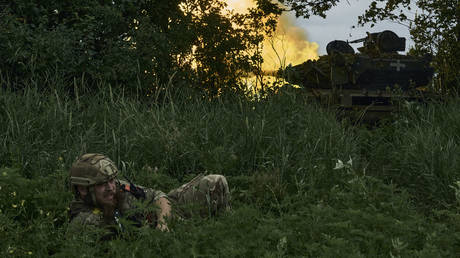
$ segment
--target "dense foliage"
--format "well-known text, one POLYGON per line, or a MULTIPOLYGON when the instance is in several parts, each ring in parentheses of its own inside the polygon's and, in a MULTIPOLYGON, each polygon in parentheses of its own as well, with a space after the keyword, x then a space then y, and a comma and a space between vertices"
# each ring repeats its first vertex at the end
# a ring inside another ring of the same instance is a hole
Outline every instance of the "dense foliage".
POLYGON ((237 87, 236 79, 247 73, 254 72, 260 69, 261 59, 259 48, 264 32, 272 30, 275 14, 265 12, 256 8, 244 15, 224 11, 225 1, 219 0, 209 0, 191 1, 186 0, 164 1, 147 0, 119 1, 70 0, 60 1, 44 1, 16 0, 3 7, 0 22, 0 57, 3 61, 0 65, 0 74, 15 82, 15 88, 21 88, 32 78, 41 88, 50 89, 49 78, 57 74, 65 80, 76 78, 84 78, 87 83, 94 86, 101 82, 106 82, 115 86, 122 85, 127 91, 136 92, 142 87, 146 91, 155 91, 172 80, 181 82, 174 85, 190 84, 216 93, 224 85, 237 87))
POLYGON ((256 102, 240 97, 227 95, 204 103, 201 97, 190 92, 175 91, 170 87, 151 105, 124 96, 121 90, 99 91, 71 98, 59 88, 52 94, 45 94, 31 87, 20 93, 2 90, 0 96, 0 196, 0 255, 28 256, 124 256, 187 257, 193 256, 258 257, 327 257, 334 256, 367 257, 409 256, 422 257, 455 257, 460 251, 460 162, 459 158, 460 118, 458 100, 443 104, 405 105, 405 110, 385 126, 369 130, 338 121, 332 112, 321 109, 303 96, 287 92, 256 102), (151 228, 133 228, 111 241, 99 241, 103 233, 95 231, 82 231, 79 235, 67 234, 68 204, 71 198, 67 180, 69 167, 76 157, 84 152, 102 152, 113 158, 126 176, 143 185, 166 191, 178 186, 200 172, 221 173, 227 177, 231 188, 233 211, 220 217, 170 222, 170 232, 164 233, 151 228))

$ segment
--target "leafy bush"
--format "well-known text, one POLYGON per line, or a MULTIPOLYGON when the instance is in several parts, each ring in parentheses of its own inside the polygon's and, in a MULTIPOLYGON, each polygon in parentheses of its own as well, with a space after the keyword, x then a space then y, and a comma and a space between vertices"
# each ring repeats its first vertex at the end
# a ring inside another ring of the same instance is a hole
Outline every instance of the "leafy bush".
POLYGON ((12 86, 17 89, 22 89, 27 85, 33 85, 43 90, 54 89, 55 85, 59 84, 71 92, 84 85, 83 90, 94 90, 100 85, 124 88, 126 94, 135 95, 156 94, 171 81, 175 81, 177 86, 199 88, 214 97, 222 92, 240 90, 237 81, 242 75, 246 75, 260 68, 261 60, 260 52, 256 51, 263 39, 263 30, 274 30, 274 25, 264 25, 263 21, 277 15, 254 10, 246 15, 231 13, 225 10, 226 2, 221 0, 201 0, 197 2, 180 0, 107 1, 91 1, 87 0, 69 1, 43 1, 15 0, 7 4, 0 20, 0 58, 5 61, 0 64, 0 75, 13 82, 12 86))
POLYGON ((459 116, 457 111, 459 107, 456 101, 452 101, 448 104, 439 103, 426 106, 418 104, 407 104, 405 109, 390 127, 377 129, 366 141, 365 151, 371 155, 366 155, 370 165, 368 173, 380 176, 387 181, 395 183, 408 189, 417 199, 417 203, 423 203, 429 210, 433 206, 445 207, 455 204, 455 197, 450 186, 460 179, 460 164, 458 154, 460 146, 458 142, 460 129, 459 116))
POLYGON ((55 251, 62 242, 61 237, 68 219, 68 204, 70 197, 65 183, 66 177, 66 173, 62 171, 58 171, 47 177, 34 177, 34 179, 28 179, 22 176, 19 168, 0 168, 0 197, 2 201, 0 205, 0 220, 2 239, 0 246, 6 256, 12 254, 19 256, 34 255, 44 256, 55 251))

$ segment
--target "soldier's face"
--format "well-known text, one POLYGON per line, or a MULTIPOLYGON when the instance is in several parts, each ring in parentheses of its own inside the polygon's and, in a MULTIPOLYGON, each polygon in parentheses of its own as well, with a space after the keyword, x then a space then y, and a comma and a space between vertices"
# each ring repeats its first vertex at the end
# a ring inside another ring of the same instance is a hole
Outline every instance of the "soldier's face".
POLYGON ((112 206, 115 205, 115 193, 116 187, 115 180, 113 179, 109 181, 104 183, 95 185, 94 188, 96 199, 96 200, 100 205, 104 206, 108 205, 112 206))

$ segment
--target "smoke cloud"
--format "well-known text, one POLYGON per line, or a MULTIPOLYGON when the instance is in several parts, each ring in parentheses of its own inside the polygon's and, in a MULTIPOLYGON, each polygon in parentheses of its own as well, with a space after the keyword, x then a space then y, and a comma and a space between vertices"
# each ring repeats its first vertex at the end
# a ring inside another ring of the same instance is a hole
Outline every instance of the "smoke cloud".
MULTIPOLYGON (((264 61, 263 66, 263 70, 271 71, 276 70, 281 67, 285 67, 289 64, 295 65, 304 62, 309 59, 318 59, 318 43, 307 41, 307 33, 305 29, 294 25, 294 16, 288 13, 284 13, 279 19, 277 28, 274 36, 265 40, 263 44, 263 50, 262 50, 264 61)), ((245 12, 249 8, 257 6, 252 0, 227 0, 228 9, 232 9, 238 12, 245 12)))

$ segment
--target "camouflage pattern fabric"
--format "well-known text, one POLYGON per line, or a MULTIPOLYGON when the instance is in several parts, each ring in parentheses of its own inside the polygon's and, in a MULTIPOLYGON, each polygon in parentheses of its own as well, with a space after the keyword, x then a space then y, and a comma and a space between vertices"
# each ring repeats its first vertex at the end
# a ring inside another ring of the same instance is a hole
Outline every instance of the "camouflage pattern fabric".
MULTIPOLYGON (((190 217, 196 214, 204 217, 214 215, 222 211, 230 210, 230 197, 228 184, 226 178, 220 175, 200 175, 178 188, 171 191, 166 196, 163 192, 135 185, 145 191, 145 199, 140 201, 148 205, 153 204, 160 198, 165 197, 170 200, 175 215, 184 218, 190 217)), ((79 228, 83 225, 101 226, 114 225, 118 225, 114 219, 110 224, 104 219, 103 212, 99 208, 89 205, 80 199, 76 199, 71 202, 70 206, 71 228, 79 228)), ((130 183, 120 180, 117 183, 117 190, 122 192, 121 202, 118 206, 121 216, 128 214, 131 210, 136 208, 136 203, 140 202, 134 195, 126 191, 122 191, 123 187, 130 183)), ((133 219, 142 224, 152 224, 156 225, 156 215, 148 212, 144 214, 137 214, 133 217, 128 218, 133 219)))
POLYGON ((173 209, 176 214, 177 215, 184 218, 190 217, 194 215, 198 215, 202 217, 213 216, 219 213, 230 209, 230 196, 228 184, 226 178, 221 175, 200 175, 178 188, 173 190, 168 193, 168 198, 173 202, 173 209))
MULTIPOLYGON (((71 224, 84 225, 90 225, 101 226, 107 224, 103 217, 103 211, 96 207, 89 205, 80 199, 76 199, 71 202, 70 206, 70 210, 71 224)), ((121 192, 122 195, 121 202, 117 207, 122 215, 130 212, 129 211, 136 208, 136 202, 138 202, 137 198, 129 192, 123 191, 122 187, 129 185, 129 183, 122 180, 118 180, 117 184, 117 192, 121 192)), ((136 187, 141 188, 145 194, 145 198, 144 202, 151 204, 157 200, 162 197, 167 197, 165 193, 148 188, 136 185, 136 187)), ((145 220, 141 215, 137 215, 136 219, 141 222, 145 220)), ((113 225, 116 221, 112 221, 113 225)), ((149 214, 149 216, 155 216, 153 215, 149 214)), ((157 220, 154 217, 153 220, 157 220)))

